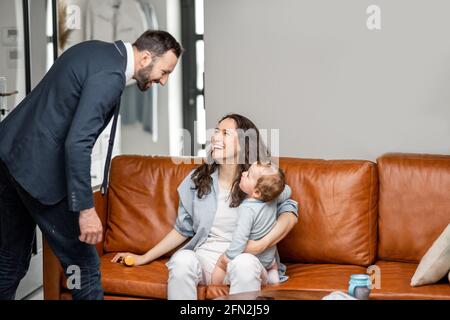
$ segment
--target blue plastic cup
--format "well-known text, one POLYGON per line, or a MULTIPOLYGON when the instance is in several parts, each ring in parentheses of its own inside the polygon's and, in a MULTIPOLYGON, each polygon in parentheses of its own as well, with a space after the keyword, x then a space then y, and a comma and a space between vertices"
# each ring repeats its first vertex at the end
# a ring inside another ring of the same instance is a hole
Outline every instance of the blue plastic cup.
POLYGON ((352 296, 355 296, 355 289, 358 287, 365 287, 370 291, 371 286, 372 282, 370 276, 366 274, 353 274, 355 275, 351 275, 349 283, 348 294, 352 296))

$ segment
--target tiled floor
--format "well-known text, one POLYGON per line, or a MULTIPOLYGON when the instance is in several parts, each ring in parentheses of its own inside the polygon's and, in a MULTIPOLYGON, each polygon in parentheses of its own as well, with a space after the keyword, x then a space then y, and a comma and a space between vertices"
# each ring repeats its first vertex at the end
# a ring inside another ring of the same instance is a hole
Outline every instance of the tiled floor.
POLYGON ((44 300, 43 289, 44 288, 41 288, 39 289, 30 295, 25 298, 25 300, 44 300))

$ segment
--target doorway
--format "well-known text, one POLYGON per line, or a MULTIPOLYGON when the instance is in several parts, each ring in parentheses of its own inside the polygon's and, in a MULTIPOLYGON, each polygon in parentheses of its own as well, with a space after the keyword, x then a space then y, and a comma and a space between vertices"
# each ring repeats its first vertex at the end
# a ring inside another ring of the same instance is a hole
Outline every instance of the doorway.
MULTIPOLYGON (((39 82, 50 67, 54 60, 54 51, 55 43, 53 38, 54 26, 53 19, 54 15, 53 8, 54 0, 1 0, 0 5, 0 121, 4 120, 9 114, 39 82)), ((42 234, 38 228, 32 250, 32 256, 28 272, 21 282, 17 290, 16 299, 25 299, 43 286, 42 244, 42 234)))

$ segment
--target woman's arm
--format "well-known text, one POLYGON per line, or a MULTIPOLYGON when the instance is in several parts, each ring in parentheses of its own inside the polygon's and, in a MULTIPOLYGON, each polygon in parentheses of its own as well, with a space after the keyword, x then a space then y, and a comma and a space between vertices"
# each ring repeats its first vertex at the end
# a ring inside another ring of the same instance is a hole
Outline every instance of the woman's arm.
POLYGON ((298 219, 294 212, 283 212, 279 217, 275 225, 269 233, 265 236, 259 240, 249 240, 246 247, 245 252, 250 254, 256 255, 271 247, 276 245, 280 241, 289 233, 297 222, 298 219))
POLYGON ((173 229, 157 244, 146 253, 143 255, 137 255, 129 253, 118 253, 111 261, 115 263, 120 261, 128 255, 132 256, 135 260, 135 265, 139 265, 146 264, 158 258, 176 248, 189 238, 194 236, 193 220, 192 218, 194 193, 192 190, 192 183, 191 176, 194 170, 187 175, 177 189, 179 199, 178 214, 173 229))
POLYGON ((174 228, 157 244, 146 253, 143 255, 136 255, 128 253, 117 253, 111 261, 115 263, 120 261, 123 258, 130 255, 135 259, 135 265, 141 265, 146 264, 158 258, 174 249, 179 246, 189 238, 182 235, 174 228))
POLYGON ((145 254, 144 255, 145 263, 148 263, 158 258, 176 248, 188 239, 188 237, 184 236, 174 229, 172 229, 162 240, 145 254))

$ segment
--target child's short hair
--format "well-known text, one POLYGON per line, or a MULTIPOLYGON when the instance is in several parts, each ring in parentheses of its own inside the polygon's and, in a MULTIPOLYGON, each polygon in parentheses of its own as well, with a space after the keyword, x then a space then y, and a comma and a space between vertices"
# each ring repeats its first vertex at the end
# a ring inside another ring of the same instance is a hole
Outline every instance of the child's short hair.
POLYGON ((260 192, 259 200, 266 202, 270 202, 276 199, 283 191, 285 187, 285 175, 283 171, 279 168, 274 165, 270 162, 263 163, 261 162, 257 162, 257 166, 264 170, 262 176, 258 178, 255 188, 257 190, 260 192))

